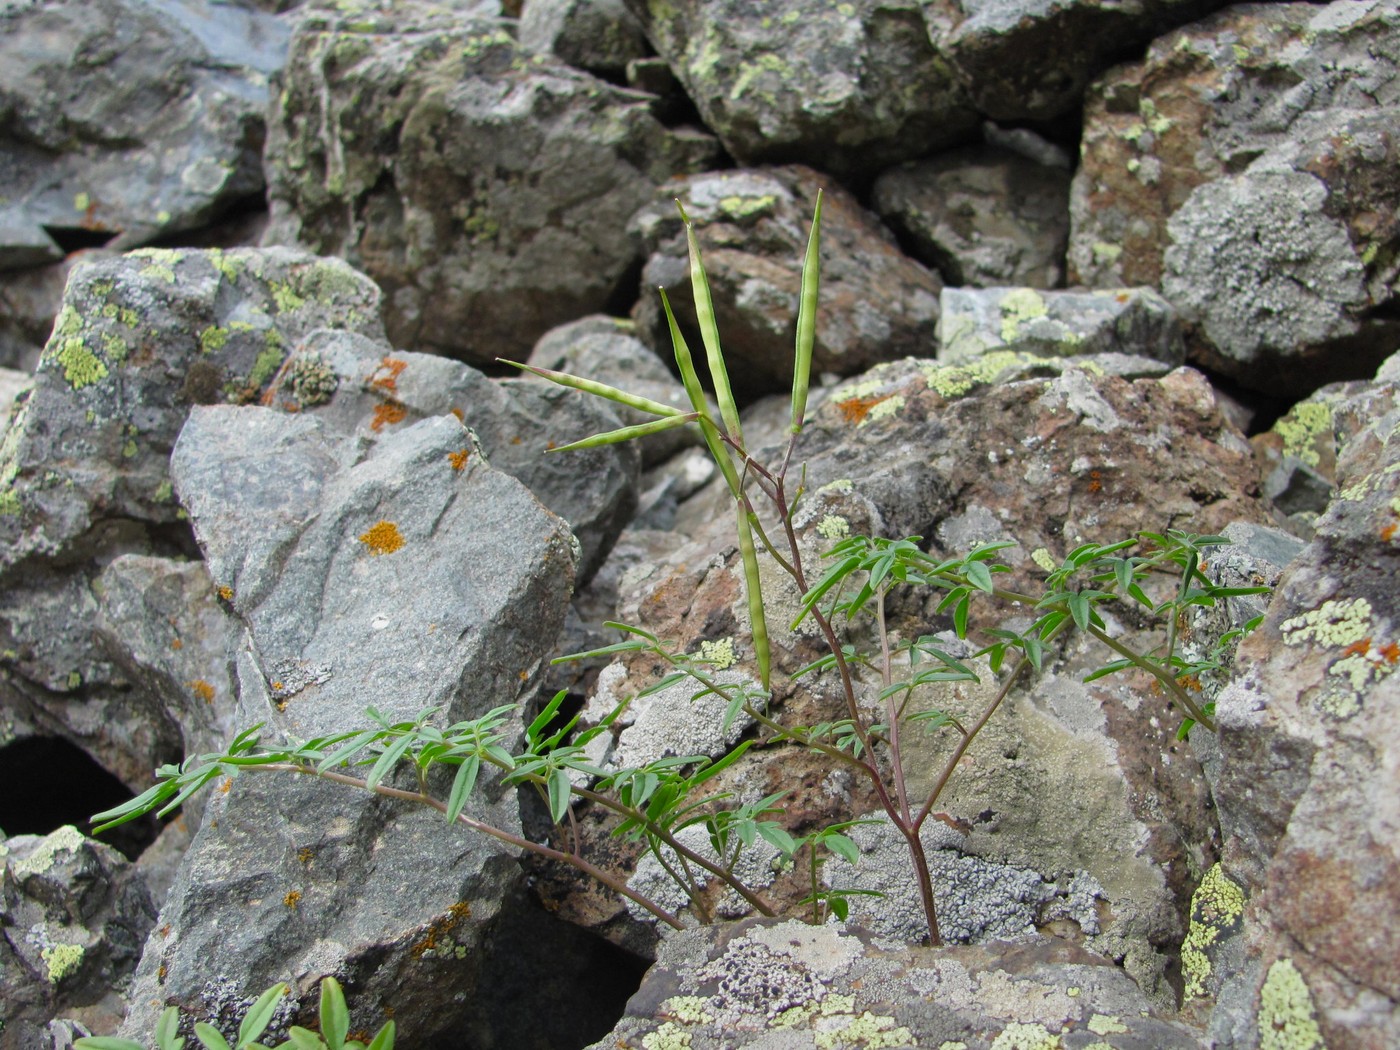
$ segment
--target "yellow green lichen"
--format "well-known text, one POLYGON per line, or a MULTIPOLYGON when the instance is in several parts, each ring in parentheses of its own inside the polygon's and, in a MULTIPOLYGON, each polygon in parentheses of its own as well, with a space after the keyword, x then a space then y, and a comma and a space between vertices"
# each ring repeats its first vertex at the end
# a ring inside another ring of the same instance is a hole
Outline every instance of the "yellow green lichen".
POLYGON ((1260 1007, 1257 1022, 1260 1039, 1259 1050, 1326 1050, 1318 1027, 1311 993, 1292 960, 1282 959, 1272 963, 1260 993, 1260 1007))
POLYGON ((714 1019, 706 1008, 708 1001, 705 997, 687 995, 668 998, 661 1005, 661 1011, 683 1024, 694 1025, 708 1023, 714 1019))
POLYGON ((838 479, 821 486, 817 491, 818 494, 827 493, 849 493, 853 491, 853 481, 850 479, 838 479))
POLYGON ((730 668, 737 662, 737 657, 731 637, 714 641, 703 641, 700 646, 700 660, 710 664, 717 670, 724 670, 730 668))
POLYGON ((1243 890, 1225 875, 1218 862, 1207 871, 1192 898, 1190 927, 1182 949, 1182 966, 1185 978, 1184 1000, 1190 1000, 1207 994, 1206 981, 1211 973, 1211 963, 1206 951, 1220 936, 1238 922, 1243 912, 1245 901, 1243 890))
POLYGON ((52 984, 57 984, 80 969, 84 954, 84 949, 81 945, 67 944, 57 944, 40 950, 40 954, 46 966, 48 979, 52 984))
POLYGON ((939 1044, 937 1050, 968 1050, 966 1042, 959 1040, 953 1041, 945 1041, 939 1044))
POLYGON ((76 336, 81 333, 83 326, 81 315, 70 305, 64 305, 55 321, 54 332, 59 335, 68 336, 76 336))
POLYGON ((691 1046, 692 1040, 691 1034, 680 1026, 668 1021, 662 1024, 656 1031, 649 1033, 642 1038, 642 1045, 645 1050, 682 1050, 691 1046))
POLYGON ((253 367, 248 375, 248 385, 259 388, 271 378, 282 364, 284 356, 279 346, 273 346, 269 345, 257 355, 253 367))
POLYGON ((1102 266, 1110 266, 1117 262, 1123 251, 1121 246, 1105 242, 1096 242, 1090 247, 1095 263, 1102 266))
POLYGON ((843 539, 850 535, 849 522, 844 517, 828 514, 819 521, 816 527, 816 532, 825 539, 834 541, 843 539))
POLYGON ((1012 1022, 992 1042, 990 1050, 1062 1050, 1063 1044, 1058 1035, 1049 1032, 1043 1025, 1036 1023, 1025 1024, 1012 1022))
POLYGON ((233 282, 237 280, 242 270, 242 264, 239 260, 228 257, 221 249, 213 249, 207 255, 213 267, 221 273, 228 281, 233 282))
POLYGON ((199 340, 201 352, 208 354, 223 349, 228 341, 230 333, 228 329, 212 325, 207 327, 200 333, 199 340))
POLYGON ((17 516, 22 512, 22 506, 19 496, 10 488, 0 493, 0 517, 7 516, 17 516))
POLYGON ((149 259, 148 265, 139 270, 139 276, 159 279, 169 284, 175 283, 174 266, 184 259, 183 252, 172 249, 145 248, 136 250, 128 254, 135 258, 149 259))
POLYGON ((905 407, 906 399, 901 395, 895 394, 878 402, 870 407, 866 413, 864 418, 859 421, 858 426, 864 426, 873 421, 881 420, 892 417, 905 407))
POLYGON ((1317 609, 1286 620, 1280 628, 1285 644, 1300 645, 1311 640, 1321 645, 1344 647, 1356 644, 1370 635, 1372 628, 1372 607, 1366 598, 1328 600, 1317 609))
POLYGON ((1059 567, 1054 560, 1047 548, 1041 547, 1034 550, 1030 556, 1033 562, 1039 567, 1047 572, 1054 572, 1059 567))
POLYGON ((1032 288, 1019 288, 1008 291, 1002 298, 999 305, 1002 317, 1001 338, 1003 343, 1012 343, 1016 338, 1021 324, 1027 321, 1046 316, 1048 308, 1043 296, 1032 288))
POLYGON ((137 443, 134 438, 129 438, 124 444, 122 450, 122 456, 129 459, 133 458, 138 454, 139 448, 137 443))
POLYGON ((868 1012, 855 1016, 843 1026, 831 1029, 820 1029, 813 1032, 813 1044, 821 1050, 844 1050, 851 1047, 860 1047, 869 1049, 906 1047, 914 1044, 914 1036, 909 1028, 896 1025, 894 1018, 868 1012))
POLYGON ((125 340, 112 333, 102 333, 101 340, 103 353, 112 364, 122 364, 130 354, 130 346, 125 340))
POLYGON ((172 484, 168 480, 161 483, 156 489, 153 496, 154 501, 160 503, 168 503, 172 501, 174 497, 172 484))
POLYGON ((1086 1024, 1087 1028, 1096 1035, 1104 1036, 1114 1034, 1126 1033, 1129 1029, 1116 1016, 1094 1013, 1086 1024))
POLYGON ((966 393, 977 386, 992 383, 1004 370, 1033 360, 1032 355, 1019 351, 1000 350, 989 352, 965 364, 940 366, 932 363, 920 368, 927 387, 946 398, 953 398, 966 393))
POLYGON ((776 202, 776 197, 771 194, 754 197, 748 197, 737 195, 731 195, 720 200, 717 205, 721 211, 732 219, 740 220, 763 214, 771 210, 776 202))
POLYGON ((295 291, 289 282, 271 282, 270 288, 279 313, 292 312, 305 306, 306 300, 295 291))
POLYGON ((1317 466, 1321 460, 1317 447, 1318 439, 1325 437, 1331 440, 1333 427, 1333 414, 1330 406, 1321 402, 1304 402, 1294 406, 1286 415, 1275 423, 1273 430, 1282 438, 1284 455, 1293 457, 1310 466, 1317 466))
POLYGON ((61 348, 55 356, 58 363, 63 366, 65 379, 75 391, 97 383, 108 375, 108 367, 78 338, 68 338, 63 341, 61 348))
POLYGON ((24 859, 13 863, 11 869, 16 880, 24 879, 31 875, 42 874, 48 871, 62 852, 77 852, 84 844, 85 838, 73 825, 65 825, 45 836, 42 842, 24 859))
POLYGON ((760 56, 754 61, 743 63, 729 92, 729 100, 737 101, 750 91, 752 86, 770 73, 776 82, 787 83, 793 79, 793 70, 789 63, 775 54, 768 53, 760 56))
POLYGON ((92 203, 90 194, 85 191, 81 191, 75 194, 73 205, 74 211, 81 213, 85 213, 92 203))

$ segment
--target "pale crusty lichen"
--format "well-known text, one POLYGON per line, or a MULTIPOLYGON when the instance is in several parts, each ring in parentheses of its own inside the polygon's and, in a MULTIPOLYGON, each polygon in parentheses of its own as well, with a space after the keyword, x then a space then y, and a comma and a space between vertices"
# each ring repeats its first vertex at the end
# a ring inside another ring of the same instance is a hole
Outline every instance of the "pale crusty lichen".
POLYGON ((706 1008, 707 998, 699 996, 684 995, 670 997, 661 1004, 661 1012, 684 1024, 692 1025, 710 1023, 714 1017, 706 1008))
POLYGON ((1058 1035, 1051 1032, 1042 1025, 1037 1023, 1024 1024, 1020 1023, 1011 1023, 992 1042, 990 1050, 1062 1050, 1063 1044, 1058 1035))
POLYGON ((1260 1007, 1257 1021, 1261 1050, 1326 1050, 1318 1025, 1311 994, 1303 978, 1291 960, 1281 959, 1272 964, 1260 992, 1260 1007))
POLYGON ((1116 1016, 1094 1013, 1086 1024, 1087 1028, 1096 1035, 1104 1036, 1114 1034, 1126 1033, 1129 1029, 1116 1016))
POLYGON ((669 1021, 662 1024, 656 1031, 649 1033, 642 1038, 642 1045, 645 1050, 682 1050, 691 1046, 692 1042, 692 1035, 681 1026, 669 1021))
POLYGON ((737 661, 737 657, 734 647, 732 638, 725 638, 713 641, 703 641, 700 646, 700 659, 711 665, 717 670, 725 670, 733 666, 737 661))
POLYGON ((17 880, 31 875, 44 873, 50 869, 61 852, 75 852, 84 846, 85 838, 73 825, 65 825, 48 834, 44 839, 27 858, 12 864, 12 873, 17 880))
POLYGON ((1366 638, 1371 632, 1372 607, 1366 598, 1328 600, 1317 609, 1286 620, 1280 628, 1285 644, 1298 645, 1311 641, 1328 646, 1350 646, 1366 638))
POLYGON ((1206 950, 1240 920, 1245 904, 1244 891, 1225 875, 1218 862, 1207 871, 1192 898, 1190 927, 1182 949, 1182 966, 1185 978, 1184 999, 1188 1001, 1207 994, 1206 982, 1211 973, 1212 965, 1206 950))
POLYGON ((848 520, 838 515, 827 514, 816 524, 816 532, 824 538, 832 541, 844 539, 850 535, 850 528, 848 520))
POLYGON ((1333 428, 1333 412, 1329 405, 1319 402, 1303 402, 1296 405, 1283 417, 1276 422, 1272 430, 1282 438, 1284 455, 1293 457, 1310 466, 1319 466, 1318 440, 1324 436, 1331 437, 1333 428))

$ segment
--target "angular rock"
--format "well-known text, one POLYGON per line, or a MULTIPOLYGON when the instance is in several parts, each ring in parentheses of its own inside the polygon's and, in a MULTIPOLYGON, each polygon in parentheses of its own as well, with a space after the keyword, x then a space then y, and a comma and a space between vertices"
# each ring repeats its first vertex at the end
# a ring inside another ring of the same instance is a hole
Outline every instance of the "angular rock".
POLYGON ((1046 120, 1068 114, 1078 106, 1089 81, 1111 63, 1128 56, 1170 28, 1189 22, 1222 5, 1221 0, 1149 0, 1128 7, 1108 0, 1072 0, 1068 3, 989 3, 959 0, 938 27, 937 46, 967 85, 974 104, 983 114, 997 121, 1046 120))
POLYGON ((1157 284, 1190 323, 1192 356, 1253 389, 1297 397, 1326 381, 1367 375, 1395 345, 1395 325, 1386 312, 1394 297, 1393 242, 1397 225, 1393 129, 1400 92, 1400 15, 1390 3, 1240 5, 1158 39, 1142 62, 1113 69, 1090 91, 1079 170, 1073 183, 1070 280, 1098 287, 1157 284))
POLYGON ((1105 959, 1050 938, 1036 937, 930 951, 895 947, 857 931, 797 922, 761 923, 752 921, 688 931, 666 939, 652 968, 616 1029, 588 1050, 609 1050, 618 1044, 717 1050, 738 1047, 781 1047, 787 1050, 842 1046, 994 1048, 1000 1050, 1098 1045, 1193 1050, 1200 1044, 1195 1033, 1161 1015, 1122 972, 1105 959))
POLYGON ((976 287, 1005 286, 1053 288, 1063 284, 1065 251, 1069 232, 1068 200, 1071 173, 1066 169, 1043 165, 1003 148, 981 146, 949 151, 929 160, 907 163, 882 173, 874 185, 873 207, 922 263, 938 270, 948 285, 976 287))
MULTIPOLYGON (((1393 917, 1400 905, 1400 809, 1394 787, 1400 760, 1396 745, 1400 704, 1400 612, 1396 607, 1400 506, 1395 496, 1400 467, 1399 412, 1393 406, 1346 439, 1336 458, 1337 496, 1317 524, 1316 538, 1289 567, 1259 632, 1244 643, 1237 658, 1244 671, 1219 697, 1220 771, 1216 797, 1226 844, 1223 869, 1245 898, 1245 961, 1224 974, 1210 1031, 1226 1045, 1254 1048, 1292 1038, 1294 1045, 1385 1046, 1400 1038, 1400 990, 1392 963, 1400 949, 1393 917)), ((1396 397, 1396 370, 1392 361, 1369 396, 1396 397)))
POLYGON ((0 165, 7 197, 0 209, 0 269, 32 266, 62 258, 66 236, 107 238, 113 248, 127 248, 206 223, 233 204, 263 190, 262 153, 268 77, 283 66, 288 32, 277 17, 241 6, 142 2, 138 0, 48 1, 8 5, 0 15, 0 92, 8 100, 0 130, 0 165))
POLYGON ((1041 292, 1031 288, 995 288, 979 289, 945 288, 940 296, 939 360, 948 363, 968 362, 989 352, 1011 351, 1043 356, 1073 356, 1112 353, 1151 359, 1173 367, 1183 364, 1185 352, 1180 325, 1173 307, 1151 288, 1090 292, 1057 291, 1041 292))
MULTIPOLYGON (((302 738, 360 727, 372 705, 391 721, 412 720, 425 708, 439 708, 445 725, 521 699, 563 617, 576 557, 567 529, 512 478, 490 468, 479 454, 455 463, 471 436, 450 414, 429 419, 386 436, 365 452, 318 418, 250 406, 207 406, 193 411, 172 456, 172 473, 214 578, 247 631, 236 665, 240 723, 266 721, 270 731, 302 738)), ((483 975, 469 962, 520 877, 512 849, 442 823, 441 815, 333 784, 265 774, 216 793, 162 911, 163 935, 152 937, 139 970, 126 1032, 147 1032, 162 999, 211 1011, 211 981, 235 997, 255 993, 276 977, 289 977, 303 993, 322 975, 340 973, 351 989, 354 1013, 377 1029, 383 1006, 425 1043, 459 1022, 441 1013, 442 995, 484 996, 483 975)), ((468 805, 475 817, 518 834, 515 794, 482 787, 468 805)))
POLYGON ((675 175, 700 170, 714 157, 713 139, 694 132, 666 130, 650 112, 649 96, 621 89, 520 46, 498 20, 466 19, 431 3, 409 2, 386 9, 368 4, 346 14, 314 9, 304 15, 295 34, 281 96, 271 122, 267 155, 273 223, 268 241, 299 244, 348 259, 371 275, 385 291, 385 322, 394 345, 442 353, 481 365, 502 356, 523 358, 537 337, 556 324, 602 309, 625 288, 637 250, 626 234, 626 220, 655 187, 675 175))
POLYGON ((629 62, 646 58, 651 52, 640 23, 627 9, 623 0, 528 0, 520 14, 519 41, 527 49, 551 53, 567 64, 613 80, 624 78, 629 62))
POLYGON ((650 345, 669 358, 671 341, 656 287, 664 286, 689 343, 697 354, 702 344, 694 322, 685 233, 673 199, 679 197, 695 227, 708 275, 722 341, 736 395, 742 400, 790 388, 796 317, 803 262, 817 191, 823 190, 820 292, 812 373, 856 374, 881 361, 932 352, 938 315, 939 277, 900 253, 889 233, 847 193, 810 168, 794 167, 704 174, 666 187, 666 197, 641 211, 634 220, 649 253, 642 282, 649 289, 633 312, 650 345))
POLYGON ((0 1018, 3 1022, 4 1046, 25 1049, 46 1046, 43 1032, 56 1012, 82 1020, 96 1032, 109 1035, 121 1020, 121 993, 135 967, 143 941, 154 925, 156 910, 137 870, 111 847, 85 837, 70 825, 45 836, 0 836, 0 970, 0 1018))
POLYGON ((931 12, 926 5, 907 1, 835 5, 804 0, 785 0, 756 5, 740 0, 687 0, 663 5, 629 0, 658 53, 666 59, 705 120, 740 164, 807 163, 838 175, 872 176, 885 167, 974 137, 978 122, 964 88, 932 39, 931 12))

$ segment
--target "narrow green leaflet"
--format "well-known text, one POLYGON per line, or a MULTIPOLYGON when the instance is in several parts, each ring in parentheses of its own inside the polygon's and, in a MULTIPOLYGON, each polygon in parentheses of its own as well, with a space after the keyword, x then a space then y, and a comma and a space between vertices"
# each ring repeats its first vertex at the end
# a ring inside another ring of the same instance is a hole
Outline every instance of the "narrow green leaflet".
POLYGON ((341 1050, 349 1030, 349 1015, 343 992, 338 982, 332 977, 326 977, 321 984, 319 1009, 322 1035, 331 1050, 341 1050))
POLYGON ((682 410, 602 383, 565 373, 499 358, 498 363, 509 365, 531 373, 559 385, 579 390, 649 414, 666 417, 682 416, 682 410))
POLYGON ((795 354, 791 403, 791 433, 798 434, 803 426, 809 390, 811 366, 814 348, 820 274, 820 238, 819 234, 823 191, 818 190, 801 277, 801 288, 795 342, 795 354))
POLYGON ((233 1050, 218 1030, 204 1022, 196 1022, 194 1026, 194 1033, 199 1042, 208 1050, 233 1050))
POLYGON ((240 1026, 238 1034, 238 1046, 245 1046, 256 1040, 268 1026, 281 1000, 287 994, 288 986, 284 983, 279 983, 266 990, 249 1009, 240 1026))

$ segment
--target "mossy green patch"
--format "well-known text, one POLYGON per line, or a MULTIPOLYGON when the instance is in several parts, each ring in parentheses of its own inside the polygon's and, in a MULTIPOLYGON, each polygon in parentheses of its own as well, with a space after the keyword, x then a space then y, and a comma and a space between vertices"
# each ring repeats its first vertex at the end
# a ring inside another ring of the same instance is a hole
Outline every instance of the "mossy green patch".
MULTIPOLYGON (((248 375, 248 385, 260 388, 276 374, 284 359, 284 355, 280 345, 267 345, 258 355, 251 370, 248 375)), ((276 335, 270 331, 268 335, 276 335)))
POLYGON ((718 207, 726 216, 736 220, 743 220, 771 212, 776 203, 776 196, 771 194, 754 197, 731 195, 718 201, 718 207))
POLYGON ((1260 1007, 1257 1021, 1261 1050, 1326 1050, 1317 1022, 1311 993, 1292 960, 1282 959, 1272 963, 1260 993, 1260 1007))
POLYGON ((279 313, 289 313, 305 307, 306 299, 297 293, 289 282, 284 281, 280 282, 272 282, 269 286, 279 313))
POLYGON ((199 340, 201 352, 207 354, 223 349, 227 344, 230 334, 227 328, 216 326, 208 326, 200 333, 199 340))
POLYGON ((1002 319, 1000 335, 1003 343, 1012 343, 1017 337, 1021 323, 1047 315, 1048 308, 1044 297, 1034 289, 1026 288, 1018 288, 1009 291, 1003 296, 999 304, 1002 319))
POLYGON ((21 515, 22 505, 18 494, 11 488, 0 492, 0 517, 21 515))

